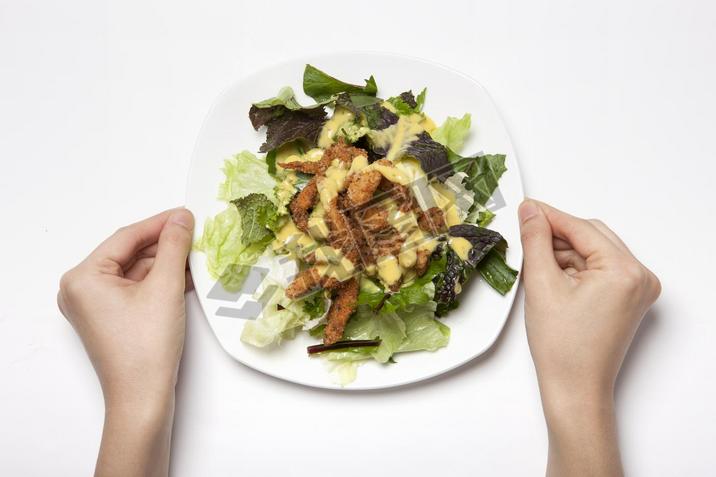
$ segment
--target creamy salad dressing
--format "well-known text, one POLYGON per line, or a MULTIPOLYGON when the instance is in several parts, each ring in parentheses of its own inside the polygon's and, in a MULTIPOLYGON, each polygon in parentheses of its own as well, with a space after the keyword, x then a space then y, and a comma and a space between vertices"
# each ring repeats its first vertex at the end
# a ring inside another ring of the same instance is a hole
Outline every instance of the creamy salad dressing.
POLYGON ((354 120, 354 114, 345 108, 337 107, 334 112, 333 116, 324 124, 321 130, 318 141, 318 146, 325 149, 329 147, 334 143, 336 135, 341 128, 354 120))

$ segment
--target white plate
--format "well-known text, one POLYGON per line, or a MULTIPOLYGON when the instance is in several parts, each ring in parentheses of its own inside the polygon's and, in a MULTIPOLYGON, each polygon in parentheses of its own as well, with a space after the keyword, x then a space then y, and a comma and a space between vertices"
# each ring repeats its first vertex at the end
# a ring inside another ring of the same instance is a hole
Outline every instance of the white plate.
MULTIPOLYGON (((196 143, 188 180, 187 205, 197 219, 195 238, 199 238, 205 220, 224 209, 226 204, 216 199, 218 185, 222 180, 221 168, 224 160, 242 150, 257 151, 264 138, 264 132, 255 133, 248 120, 250 103, 274 96, 282 86, 291 85, 305 105, 313 102, 302 94, 302 75, 305 63, 310 63, 342 80, 357 84, 373 73, 377 81, 380 96, 387 97, 411 89, 416 93, 424 87, 428 88, 425 111, 439 125, 448 115, 460 116, 466 112, 472 113, 473 125, 470 136, 462 152, 466 155, 479 152, 507 154, 507 171, 500 180, 495 219, 491 227, 503 234, 509 244, 507 262, 515 269, 521 269, 522 256, 516 210, 524 195, 514 150, 502 120, 484 88, 471 78, 443 66, 414 58, 378 53, 338 53, 285 62, 254 73, 236 82, 219 96, 205 120, 196 143)), ((452 329, 449 346, 434 352, 419 352, 396 355, 397 364, 381 365, 372 361, 360 367, 356 381, 344 388, 349 390, 387 388, 421 381, 451 370, 482 354, 492 346, 504 325, 512 305, 517 285, 503 298, 479 278, 475 278, 460 296, 461 305, 443 320, 452 329)), ((259 371, 289 381, 315 387, 343 389, 332 382, 322 359, 307 357, 306 346, 317 343, 306 332, 271 349, 258 349, 239 341, 245 319, 217 316, 218 308, 240 308, 243 303, 212 297, 210 293, 215 283, 206 271, 204 254, 191 252, 190 264, 196 291, 205 314, 220 344, 236 360, 259 371)))

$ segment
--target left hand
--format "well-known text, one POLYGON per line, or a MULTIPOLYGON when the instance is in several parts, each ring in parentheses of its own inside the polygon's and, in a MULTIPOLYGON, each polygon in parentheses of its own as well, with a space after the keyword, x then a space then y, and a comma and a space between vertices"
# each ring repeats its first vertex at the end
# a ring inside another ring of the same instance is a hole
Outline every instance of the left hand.
POLYGON ((84 261, 63 275, 57 300, 59 308, 78 333, 97 372, 108 409, 115 405, 126 407, 138 402, 146 412, 146 404, 156 402, 158 407, 172 401, 185 334, 185 286, 192 283, 186 271, 186 261, 191 245, 194 222, 192 214, 186 209, 180 208, 168 211, 120 229, 96 248, 84 261))

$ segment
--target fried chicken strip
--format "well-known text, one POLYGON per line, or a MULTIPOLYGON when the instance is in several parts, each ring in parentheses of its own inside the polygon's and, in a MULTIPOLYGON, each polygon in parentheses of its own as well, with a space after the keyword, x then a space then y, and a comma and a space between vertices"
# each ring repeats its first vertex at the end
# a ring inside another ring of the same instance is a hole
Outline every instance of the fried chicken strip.
POLYGON ((415 267, 415 271, 418 277, 424 275, 427 270, 430 260, 431 252, 427 250, 416 250, 417 257, 415 267))
POLYGON ((289 209, 293 220, 297 227, 303 232, 308 233, 308 219, 311 211, 317 202, 319 197, 318 192, 316 179, 314 176, 307 184, 291 201, 289 205, 289 209))
POLYGON ((325 150, 323 155, 319 161, 296 161, 280 163, 278 165, 283 168, 295 170, 303 173, 319 175, 324 174, 326 170, 331 164, 334 159, 338 159, 340 161, 350 165, 354 157, 359 156, 367 157, 367 152, 363 149, 351 146, 345 143, 344 139, 339 139, 338 141, 325 150))
POLYGON ((358 280, 354 277, 342 284, 337 290, 330 308, 327 315, 327 324, 324 333, 324 344, 328 345, 337 342, 342 338, 344 330, 349 318, 356 309, 359 290, 359 285, 358 280))
POLYGON ((426 211, 419 210, 418 215, 418 227, 424 231, 434 234, 442 233, 447 231, 447 227, 444 212, 438 207, 432 207, 426 211))
POLYGON ((350 175, 347 180, 346 195, 349 205, 353 207, 359 207, 365 204, 371 200, 381 181, 383 176, 379 171, 375 170, 358 171, 350 175))
POLYGON ((331 290, 339 288, 342 284, 336 278, 321 275, 321 274, 315 265, 300 272, 289 285, 285 291, 286 296, 291 299, 296 299, 322 288, 331 290))

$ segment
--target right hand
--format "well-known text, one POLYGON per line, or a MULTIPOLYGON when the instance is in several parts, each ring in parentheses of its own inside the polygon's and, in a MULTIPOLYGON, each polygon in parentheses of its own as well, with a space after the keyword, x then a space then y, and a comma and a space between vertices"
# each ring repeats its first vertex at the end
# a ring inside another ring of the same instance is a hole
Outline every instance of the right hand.
POLYGON ((658 278, 636 259, 619 237, 600 221, 577 218, 535 200, 525 200, 519 210, 523 247, 525 256, 523 274, 526 295, 525 314, 528 339, 542 393, 562 399, 565 393, 579 395, 582 399, 611 398, 615 380, 624 357, 644 314, 660 294, 661 287, 658 278))

